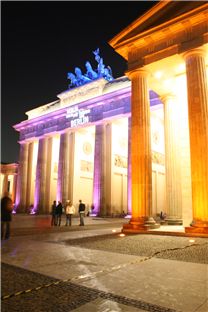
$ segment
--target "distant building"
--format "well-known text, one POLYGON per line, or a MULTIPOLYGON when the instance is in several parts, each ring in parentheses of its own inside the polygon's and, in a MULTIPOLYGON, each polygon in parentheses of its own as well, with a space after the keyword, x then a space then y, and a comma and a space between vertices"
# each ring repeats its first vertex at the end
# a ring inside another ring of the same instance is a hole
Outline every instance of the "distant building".
POLYGON ((16 194, 17 173, 18 171, 18 164, 16 163, 4 164, 6 163, 1 163, 1 184, 0 182, 1 187, 0 194, 1 192, 1 197, 3 197, 5 193, 9 193, 14 203, 15 200, 16 194))

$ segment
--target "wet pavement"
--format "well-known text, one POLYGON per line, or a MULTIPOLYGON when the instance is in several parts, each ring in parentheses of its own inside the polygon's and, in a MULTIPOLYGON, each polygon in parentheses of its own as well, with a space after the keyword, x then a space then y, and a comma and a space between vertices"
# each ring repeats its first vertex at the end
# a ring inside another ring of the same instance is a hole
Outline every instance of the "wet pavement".
POLYGON ((116 218, 112 219, 85 217, 85 227, 79 227, 79 218, 73 218, 73 227, 64 227, 64 219, 61 227, 50 227, 50 216, 37 216, 15 215, 12 222, 12 235, 8 241, 3 241, 1 247, 2 255, 1 280, 2 311, 41 311, 111 312, 158 311, 208 312, 208 239, 172 236, 143 234, 120 236, 123 223, 129 220, 116 218))

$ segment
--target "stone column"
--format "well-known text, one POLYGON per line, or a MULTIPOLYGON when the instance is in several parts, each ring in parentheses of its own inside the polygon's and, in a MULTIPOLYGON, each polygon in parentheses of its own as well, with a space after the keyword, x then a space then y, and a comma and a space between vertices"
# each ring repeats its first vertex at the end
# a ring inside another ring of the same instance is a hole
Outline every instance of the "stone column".
POLYGON ((111 124, 104 125, 102 124, 100 125, 96 125, 95 136, 94 164, 94 168, 93 191, 93 201, 94 209, 92 213, 98 215, 111 215, 111 169, 112 163, 111 158, 111 152, 112 144, 111 146, 112 134, 112 128, 111 124))
POLYGON ((102 203, 102 207, 104 207, 104 215, 111 216, 112 216, 113 213, 112 208, 112 203, 111 205, 112 199, 112 123, 107 123, 105 126, 104 145, 104 172, 105 183, 104 184, 104 194, 102 203))
POLYGON ((131 215, 132 211, 131 205, 132 203, 132 197, 131 180, 131 117, 129 117, 128 120, 128 175, 127 173, 128 179, 127 189, 128 195, 127 193, 128 199, 128 204, 127 211, 128 215, 131 215))
POLYGON ((28 168, 27 181, 27 185, 26 202, 26 206, 28 207, 32 204, 31 201, 31 194, 32 172, 33 156, 33 154, 34 142, 30 142, 28 145, 28 168))
POLYGON ((177 105, 176 98, 172 95, 168 95, 161 98, 164 104, 164 122, 165 144, 165 161, 166 183, 166 206, 167 220, 168 224, 178 225, 182 225, 182 211, 181 188, 180 152, 179 135, 178 115, 179 111, 177 105))
POLYGON ((39 139, 38 152, 37 164, 36 171, 35 193, 34 206, 35 211, 39 213, 44 213, 45 211, 46 198, 46 194, 48 190, 46 188, 46 178, 47 172, 46 174, 47 162, 47 152, 48 144, 47 146, 48 137, 44 137, 39 139))
POLYGON ((73 204, 73 200, 74 180, 74 162, 75 144, 75 132, 70 132, 72 133, 69 133, 69 167, 68 187, 68 199, 72 201, 73 204))
POLYGON ((15 202, 16 196, 17 181, 17 174, 14 175, 13 185, 13 189, 12 198, 13 202, 15 202))
POLYGON ((8 175, 6 174, 4 174, 3 185, 3 192, 2 193, 4 194, 8 192, 8 175))
POLYGON ((131 109, 131 118, 132 122, 131 131, 131 151, 132 181, 132 217, 129 224, 123 225, 123 232, 134 232, 146 230, 155 225, 155 221, 151 218, 152 212, 152 170, 151 147, 150 117, 150 105, 148 88, 147 83, 147 72, 141 68, 127 73, 132 82, 131 109))
POLYGON ((92 212, 92 214, 97 215, 101 214, 100 213, 102 201, 101 202, 102 194, 102 188, 104 183, 103 168, 103 140, 104 126, 105 125, 101 124, 95 126, 95 137, 94 158, 94 166, 93 187, 93 204, 94 208, 92 212))
POLYGON ((188 114, 189 122, 190 144, 191 168, 192 192, 192 199, 193 219, 192 226, 186 228, 186 232, 201 232, 208 233, 208 99, 207 101, 208 93, 206 75, 206 71, 204 50, 199 48, 199 49, 190 50, 184 54, 186 65, 187 84, 188 94, 188 114))
POLYGON ((20 143, 20 151, 19 162, 18 171, 17 184, 16 193, 15 210, 19 212, 26 212, 26 197, 27 179, 28 159, 28 143, 20 143))
POLYGON ((57 193, 57 200, 59 200, 64 204, 65 204, 67 199, 70 199, 68 198, 69 184, 69 134, 70 133, 66 132, 61 134, 60 139, 59 161, 58 168, 58 174, 57 193))
POLYGON ((50 203, 51 185, 51 173, 52 167, 51 169, 52 163, 52 145, 53 141, 52 137, 48 137, 47 144, 47 156, 46 173, 46 194, 45 203, 44 212, 46 213, 50 213, 51 203, 50 203))

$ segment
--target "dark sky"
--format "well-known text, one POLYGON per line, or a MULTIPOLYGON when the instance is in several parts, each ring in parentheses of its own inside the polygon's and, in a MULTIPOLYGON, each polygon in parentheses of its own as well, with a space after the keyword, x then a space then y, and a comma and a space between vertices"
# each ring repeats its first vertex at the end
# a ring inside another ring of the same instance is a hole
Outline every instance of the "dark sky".
POLYGON ((29 110, 48 103, 57 99, 56 95, 68 89, 67 72, 74 72, 74 68, 78 65, 85 73, 85 63, 88 59, 95 70, 97 65, 92 52, 99 46, 100 54, 103 58, 105 66, 109 65, 112 69, 114 78, 124 75, 127 65, 125 60, 120 56, 108 45, 108 41, 112 38, 156 3, 149 1, 31 1, 1 1, 1 7, 1 93, 1 162, 18 162, 19 153, 18 134, 12 126, 28 118, 24 113, 29 110))

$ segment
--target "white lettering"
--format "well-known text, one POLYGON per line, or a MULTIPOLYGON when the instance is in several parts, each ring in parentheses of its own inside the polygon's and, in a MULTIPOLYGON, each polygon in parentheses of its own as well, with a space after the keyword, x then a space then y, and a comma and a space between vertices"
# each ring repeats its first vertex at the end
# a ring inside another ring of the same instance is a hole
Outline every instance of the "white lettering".
POLYGON ((89 117, 87 116, 82 117, 84 118, 80 118, 72 120, 71 121, 71 127, 77 127, 77 126, 85 124, 89 122, 89 117))
POLYGON ((74 118, 78 117, 79 113, 78 107, 77 106, 67 109, 66 119, 67 118, 74 118))
POLYGON ((85 116, 88 115, 90 113, 90 109, 80 109, 79 111, 78 106, 67 109, 66 119, 67 118, 74 118, 71 121, 71 127, 76 127, 84 124, 89 123, 89 116, 85 116))
POLYGON ((85 115, 90 113, 90 109, 86 109, 88 110, 79 110, 79 118, 83 118, 85 115))

